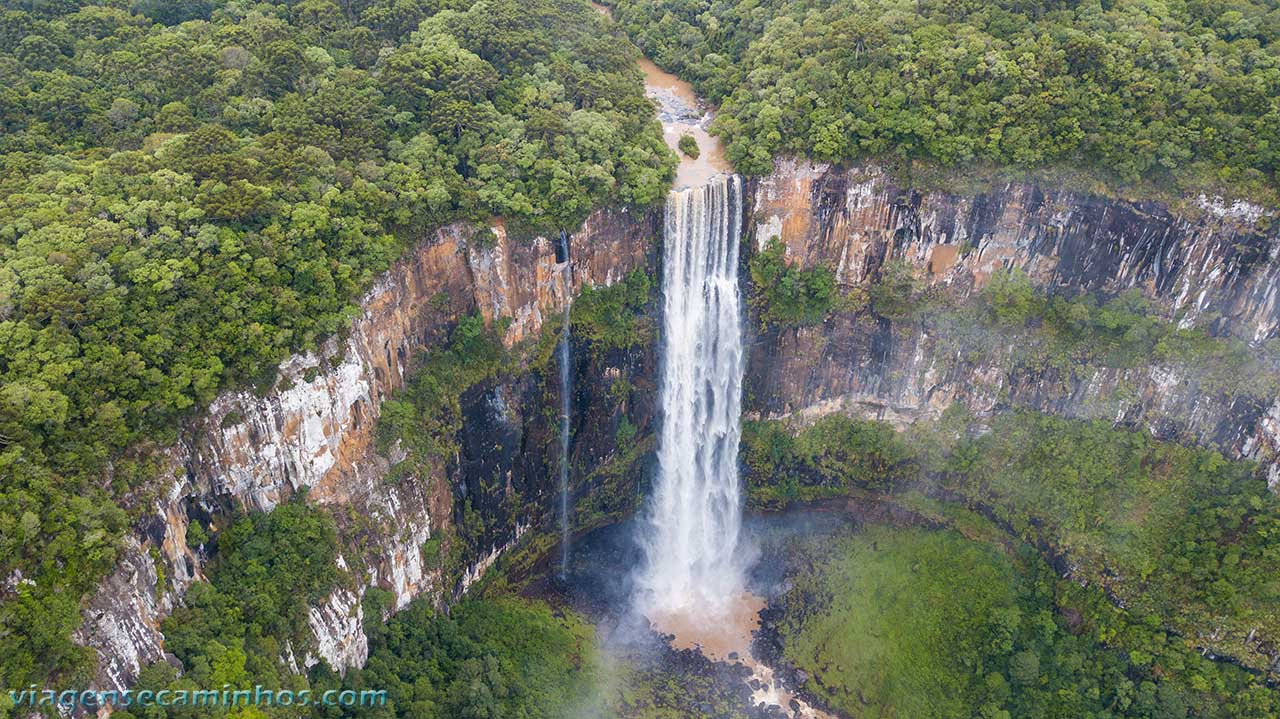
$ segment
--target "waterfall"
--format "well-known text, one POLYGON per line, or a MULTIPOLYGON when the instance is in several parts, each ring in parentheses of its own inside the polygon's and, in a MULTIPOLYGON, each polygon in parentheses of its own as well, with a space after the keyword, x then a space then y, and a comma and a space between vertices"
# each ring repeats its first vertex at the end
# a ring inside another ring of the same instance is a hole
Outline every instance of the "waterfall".
POLYGON ((714 609, 741 589, 741 571, 736 555, 741 518, 741 505, 738 466, 741 396, 744 361, 741 300, 738 283, 738 261, 742 212, 742 183, 739 177, 720 175, 701 186, 671 192, 665 210, 663 290, 663 342, 660 397, 662 416, 658 450, 658 478, 640 541, 647 559, 638 579, 640 607, 647 611, 666 612, 714 609))
POLYGON ((562 275, 565 294, 565 302, 558 351, 560 378, 561 410, 560 423, 560 463, 559 470, 561 551, 560 566, 560 578, 567 576, 570 553, 569 453, 571 417, 572 382, 570 346, 571 334, 572 277, 568 248, 568 234, 561 230, 557 253, 563 261, 562 275))

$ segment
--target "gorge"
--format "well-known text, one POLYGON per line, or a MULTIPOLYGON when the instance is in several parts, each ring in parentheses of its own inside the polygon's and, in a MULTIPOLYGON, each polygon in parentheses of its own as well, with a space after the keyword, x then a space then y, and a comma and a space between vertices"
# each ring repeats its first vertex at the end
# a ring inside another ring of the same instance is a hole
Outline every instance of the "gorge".
MULTIPOLYGON (((450 493, 428 494, 426 477, 401 487, 382 485, 372 434, 377 398, 403 382, 402 359, 442 331, 429 324, 449 319, 414 310, 444 290, 462 308, 517 317, 506 332, 511 341, 534 336, 563 296, 550 242, 521 248, 500 231, 493 250, 460 252, 463 230, 439 233, 395 269, 366 302, 366 319, 350 337, 343 366, 303 379, 317 359, 297 361, 283 375, 296 378, 294 388, 262 398, 236 394, 220 400, 178 464, 187 479, 156 505, 151 534, 138 535, 128 558, 89 605, 83 637, 100 652, 103 686, 129 683, 140 667, 163 656, 158 622, 201 571, 201 557, 182 540, 190 520, 230 499, 265 510, 301 486, 322 506, 354 506, 387 528, 368 534, 353 522, 351 552, 368 569, 364 586, 389 587, 401 604, 420 593, 445 592, 418 554, 435 517, 450 516, 450 493), (473 277, 476 284, 440 287, 432 277, 473 277), (222 429, 223 417, 234 411, 245 418, 222 429), (248 448, 277 447, 268 455, 248 448)), ((1276 320, 1266 287, 1273 268, 1266 248, 1246 263, 1241 247, 1274 248, 1275 234, 1253 235, 1252 210, 1207 207, 1196 220, 1115 201, 1014 186, 976 198, 922 193, 907 203, 889 178, 873 168, 854 184, 845 172, 789 161, 765 182, 746 182, 748 250, 758 252, 762 226, 776 233, 803 263, 831 263, 846 282, 864 282, 888 258, 905 258, 928 283, 973 288, 1002 255, 1024 264, 1035 282, 1085 283, 1100 290, 1144 285, 1161 313, 1224 311, 1219 322, 1266 333, 1276 320), (1109 264, 1093 264, 1087 276, 1056 270, 1089 248, 1105 249, 1109 264), (956 236, 968 236, 976 248, 945 268, 939 259, 956 236), (1203 296, 1183 293, 1179 288, 1199 281, 1207 288, 1203 296), (1153 283, 1158 256, 1161 282, 1153 283)), ((974 359, 942 353, 930 336, 874 329, 838 317, 825 327, 760 331, 750 322, 745 408, 748 417, 795 417, 807 422, 836 411, 902 425, 940 414, 948 397, 963 399, 979 416, 1013 404, 1076 417, 1116 418, 1173 437, 1202 441, 1268 463, 1275 430, 1266 403, 1205 392, 1175 370, 1101 367, 1068 377, 1049 369, 1039 380, 1017 372, 997 353, 974 359), (1108 388, 1128 380, 1140 390, 1118 395, 1108 388)), ((599 470, 628 457, 614 443, 623 416, 643 435, 656 430, 656 357, 652 346, 640 352, 608 350, 599 362, 584 348, 579 387, 606 387, 622 377, 631 385, 623 410, 600 393, 585 390, 573 411, 577 424, 571 489, 580 514, 598 497, 614 510, 640 507, 633 479, 623 477, 621 496, 605 488, 616 481, 599 470)), ((464 437, 476 437, 475 450, 464 448, 455 476, 477 478, 496 469, 531 500, 539 495, 552 526, 556 504, 555 471, 515 462, 522 432, 556 436, 525 409, 494 403, 504 397, 540 396, 519 380, 485 388, 464 397, 464 437), (503 437, 500 453, 493 453, 493 437, 503 437)), ((650 261, 661 221, 654 214, 608 211, 595 214, 575 237, 575 283, 602 287, 650 261)), ((339 591, 312 614, 318 654, 335 666, 359 664, 365 651, 358 595, 339 591)), ((524 520, 493 530, 487 547, 504 550, 521 534, 524 520)), ((558 406, 558 381, 546 400, 558 406)), ((492 548, 476 558, 489 564, 492 548)), ((589 527, 578 515, 575 531, 589 527)), ((1262 648, 1266 634, 1250 637, 1262 648)))
MULTIPOLYGON (((212 591, 237 556, 239 528, 262 517, 284 516, 270 546, 323 545, 329 534, 291 514, 312 512, 333 525, 322 580, 291 592, 304 612, 282 632, 249 635, 292 676, 333 687, 385 679, 426 625, 438 637, 566 631, 574 638, 546 666, 583 680, 608 700, 573 696, 563 716, 647 716, 852 717, 945 687, 947 706, 995 717, 1034 693, 1091 696, 1050 679, 1096 671, 1110 681, 1089 700, 1136 717, 1151 707, 1229 705, 1230 715, 1193 707, 1167 716, 1267 716, 1280 655, 1268 569, 1280 446, 1280 223, 1270 207, 1195 193, 1169 204, 1005 178, 973 189, 956 178, 917 180, 894 163, 773 157, 770 172, 736 175, 710 128, 713 115, 687 84, 644 58, 638 63, 667 147, 679 156, 665 200, 595 202, 580 225, 534 225, 528 217, 466 216, 421 232, 358 300, 358 310, 315 348, 292 355, 254 386, 225 390, 180 420, 175 441, 155 448, 155 481, 129 488, 122 503, 133 513, 114 567, 82 604, 74 640, 96 656, 90 683, 99 688, 132 688, 189 661, 212 591), (969 673, 956 686, 898 669, 928 662, 888 645, 909 606, 952 644, 999 647, 997 654, 953 652, 969 673), (952 590, 997 623, 973 626, 948 603, 952 590), (633 642, 616 657, 604 635, 633 642), (510 598, 549 603, 549 611, 529 610, 510 598), (855 636, 864 653, 826 639, 855 636)), ((513 667, 479 655, 457 663, 458 686, 487 686, 513 667)), ((429 702, 406 672, 398 712, 444 710, 463 700, 438 688, 429 702)), ((574 18, 607 43, 626 40, 612 21, 574 18)), ((571 118, 588 138, 604 137, 606 124, 579 107, 571 118)), ((556 57, 521 97, 557 96, 542 74, 570 66, 556 57)), ((416 162, 439 149, 421 139, 395 149, 416 162)), ((382 175, 355 162, 354 187, 382 175)), ((24 587, 21 571, 6 579, 7 595, 24 587)), ((444 56, 473 59, 442 42, 444 56)))

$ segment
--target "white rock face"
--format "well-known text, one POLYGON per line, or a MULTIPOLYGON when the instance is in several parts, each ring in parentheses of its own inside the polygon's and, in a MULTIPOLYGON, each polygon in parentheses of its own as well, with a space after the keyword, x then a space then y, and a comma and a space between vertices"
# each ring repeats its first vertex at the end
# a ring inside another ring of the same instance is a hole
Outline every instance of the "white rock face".
MULTIPOLYGON (((446 226, 418 244, 368 291, 348 332, 280 364, 276 385, 262 396, 248 390, 225 393, 182 430, 180 444, 167 451, 169 473, 144 531, 126 542, 119 565, 89 600, 76 639, 99 652, 98 687, 121 689, 131 684, 142 666, 164 658, 160 622, 180 601, 190 583, 200 579, 201 555, 185 545, 189 512, 198 508, 215 515, 227 506, 265 512, 305 488, 308 501, 332 509, 339 529, 343 564, 354 574, 356 590, 340 587, 308 613, 315 646, 292 648, 310 664, 322 657, 339 670, 363 663, 367 653, 359 601, 367 587, 377 586, 393 593, 397 609, 424 593, 440 599, 444 590, 436 571, 424 564, 420 548, 450 517, 451 493, 444 466, 390 483, 383 478, 404 453, 393 447, 386 457, 374 450, 374 432, 382 401, 402 386, 418 352, 444 339, 459 316, 478 312, 487 321, 512 317, 504 339, 509 345, 539 333, 544 316, 558 317, 571 291, 614 282, 648 261, 654 220, 642 214, 602 209, 591 215, 573 239, 574 287, 564 288, 552 244, 543 238, 510 238, 501 223, 492 228, 497 241, 483 248, 472 246, 469 225, 446 226)), ((473 582, 505 546, 478 561, 469 578, 473 582)))
POLYGON ((464 594, 474 583, 478 581, 503 553, 517 544, 519 539, 528 531, 531 525, 521 524, 516 527, 514 540, 501 545, 493 546, 490 551, 464 570, 464 574, 461 580, 458 596, 464 594))
POLYGON ((314 486, 339 464, 342 447, 341 428, 353 426, 353 416, 374 403, 374 390, 369 378, 373 363, 361 355, 361 345, 354 336, 344 343, 341 363, 322 372, 320 358, 310 353, 295 357, 280 368, 292 386, 264 398, 245 391, 222 395, 209 408, 211 417, 222 417, 222 426, 209 430, 211 456, 221 469, 213 492, 235 496, 252 510, 267 511, 300 488, 314 486), (235 422, 233 412, 244 417, 235 422), (314 379, 306 380, 310 369, 314 379))
MULTIPOLYGON (((362 665, 368 656, 367 640, 364 630, 361 606, 361 596, 345 588, 339 588, 332 593, 326 603, 309 609, 309 623, 316 640, 315 650, 317 655, 327 661, 331 666, 344 668, 362 665)), ((316 664, 313 659, 307 662, 308 667, 316 664)))
POLYGON ((137 539, 132 537, 126 540, 118 570, 107 580, 102 592, 114 594, 118 602, 103 606, 91 606, 85 615, 85 622, 75 639, 92 646, 96 641, 122 650, 100 657, 98 676, 102 687, 122 688, 134 679, 144 664, 160 660, 163 655, 163 639, 148 620, 162 612, 155 589, 157 580, 156 564, 137 539))

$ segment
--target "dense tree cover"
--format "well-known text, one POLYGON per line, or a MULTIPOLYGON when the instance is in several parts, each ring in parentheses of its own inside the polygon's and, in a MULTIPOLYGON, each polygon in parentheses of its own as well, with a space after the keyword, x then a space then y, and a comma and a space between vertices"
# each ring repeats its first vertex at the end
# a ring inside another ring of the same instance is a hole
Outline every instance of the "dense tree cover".
POLYGON ((910 318, 917 307, 921 284, 915 274, 915 267, 905 260, 890 259, 881 264, 873 281, 868 290, 869 306, 877 316, 896 321, 910 318))
POLYGON ((1005 708, 1010 687, 1038 683, 1038 674, 1009 667, 1019 646, 1023 619, 1015 569, 998 551, 950 533, 872 527, 860 534, 840 538, 822 563, 804 564, 785 603, 791 605, 783 618, 784 656, 814 678, 808 685, 828 705, 850 715, 895 716, 929 719, 964 716, 988 717, 1005 708), (1017 674, 1017 683, 1009 681, 1008 674, 1017 674), (990 685, 1004 690, 1001 697, 990 685))
POLYGON ((801 268, 785 260, 786 247, 775 237, 771 237, 762 251, 753 254, 748 262, 752 286, 750 303, 763 325, 811 325, 821 323, 834 307, 850 308, 848 302, 844 302, 836 286, 834 273, 825 264, 817 264, 807 268, 801 268))
POLYGON ((689 80, 722 109, 713 129, 727 142, 727 154, 741 172, 767 173, 777 153, 803 154, 820 160, 847 160, 873 156, 931 160, 946 165, 986 162, 1020 167, 1067 166, 1099 168, 1123 184, 1148 179, 1182 188, 1212 187, 1274 199, 1280 153, 1280 9, 1267 0, 1152 2, 1145 0, 997 0, 615 0, 615 15, 651 59, 689 80))
MULTIPOLYGON (((207 582, 194 582, 184 597, 184 604, 164 620, 165 649, 181 659, 182 673, 162 660, 142 670, 137 689, 221 689, 225 684, 238 690, 260 684, 265 687, 298 690, 310 687, 306 677, 298 673, 297 658, 305 655, 314 642, 308 623, 308 605, 322 600, 339 582, 336 534, 332 518, 321 509, 310 506, 303 495, 266 513, 256 513, 236 519, 201 547, 215 553, 206 571, 207 582)), ((306 716, 302 708, 225 707, 188 706, 171 708, 141 707, 121 713, 125 719, 191 719, 200 716, 258 719, 268 714, 282 718, 306 716)))
POLYGON ((744 429, 743 450, 752 502, 765 506, 848 492, 902 493, 920 489, 947 502, 961 502, 987 513, 1013 535, 1065 561, 1076 579, 1104 590, 1124 607, 1128 621, 1172 630, 1193 646, 1236 657, 1249 666, 1266 667, 1266 647, 1257 642, 1280 631, 1280 594, 1275 580, 1280 564, 1274 537, 1280 529, 1280 504, 1250 463, 1228 461, 1215 451, 1183 447, 1102 423, 1070 420, 1024 412, 1002 415, 976 428, 962 411, 949 411, 939 423, 917 426, 903 436, 879 424, 834 415, 793 435, 778 422, 749 423, 744 429))
POLYGON ((178 419, 232 381, 271 382, 272 368, 289 353, 343 327, 355 311, 352 300, 405 244, 440 222, 506 215, 514 226, 536 229, 572 227, 598 202, 651 203, 662 198, 675 161, 663 143, 629 46, 609 34, 587 3, 573 0, 309 0, 184 2, 53 0, 5 4, 0 14, 0 503, 0 574, 12 585, 0 610, 0 679, 11 686, 87 669, 90 656, 65 641, 78 619, 78 599, 115 561, 115 542, 127 520, 113 500, 154 480, 157 469, 124 448, 172 439, 178 419))
POLYGON ((570 307, 573 338, 588 342, 593 354, 600 357, 611 351, 636 348, 651 342, 655 334, 652 318, 645 315, 644 310, 649 303, 652 281, 644 270, 636 269, 620 281, 605 287, 586 286, 570 307))
POLYGON ((1274 580, 1280 570, 1280 549, 1274 539, 1280 531, 1280 503, 1248 464, 1228 461, 1216 453, 1158 442, 1145 433, 1116 431, 1102 424, 1079 423, 1029 413, 999 418, 990 433, 957 447, 944 465, 944 482, 984 505, 1022 537, 1034 541, 1044 538, 1071 560, 1075 573, 1104 585, 1137 617, 1151 616, 1199 644, 1258 663, 1258 646, 1245 641, 1252 631, 1271 636, 1280 626, 1280 586, 1274 580))
POLYGON ((1053 569, 1025 545, 1018 550, 971 540, 954 531, 873 526, 834 540, 827 537, 804 548, 790 589, 779 602, 784 611, 776 625, 787 661, 808 673, 807 689, 831 706, 852 716, 934 718, 969 716, 985 719, 1087 719, 1219 717, 1275 717, 1275 695, 1234 667, 1221 667, 1177 646, 1164 647, 1159 660, 1107 648, 1088 608, 1078 604, 1079 587, 1055 577, 1053 569))
MULTIPOLYGON (((242 639, 251 647, 267 636, 304 646, 308 637, 307 606, 324 598, 338 580, 336 534, 332 518, 322 510, 308 505, 303 495, 266 513, 256 513, 238 519, 214 535, 215 557, 207 572, 209 582, 194 584, 184 604, 165 620, 166 647, 190 666, 209 641, 242 639)), ((268 657, 276 656, 277 646, 268 651, 257 651, 268 657)))
POLYGON ((575 614, 553 610, 544 604, 509 598, 463 601, 446 614, 437 614, 426 600, 417 600, 382 627, 375 616, 369 626, 371 656, 363 669, 350 672, 342 684, 350 689, 387 689, 388 701, 384 706, 333 710, 328 717, 349 716, 364 719, 506 719, 557 719, 571 715, 590 696, 598 666, 593 629, 575 614))

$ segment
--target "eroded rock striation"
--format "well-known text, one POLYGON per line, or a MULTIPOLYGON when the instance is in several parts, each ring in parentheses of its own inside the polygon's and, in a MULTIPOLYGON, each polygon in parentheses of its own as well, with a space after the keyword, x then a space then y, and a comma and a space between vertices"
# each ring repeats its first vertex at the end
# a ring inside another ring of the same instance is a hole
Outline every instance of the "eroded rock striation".
MULTIPOLYGON (((1276 295, 1280 288, 1280 224, 1271 224, 1274 213, 1250 204, 1198 198, 1194 212, 1176 214, 1158 203, 1121 201, 1024 184, 1010 184, 973 197, 901 187, 876 166, 841 168, 789 159, 754 184, 754 241, 757 251, 775 236, 785 245, 787 260, 806 266, 826 264, 845 288, 874 281, 886 260, 907 260, 922 281, 940 285, 961 298, 976 292, 1000 268, 1019 268, 1042 289, 1071 295, 1083 291, 1111 295, 1137 287, 1168 320, 1257 343, 1275 338, 1280 319, 1276 295)), ((1225 395, 1205 387, 1194 368, 1151 365, 1123 368, 1090 367, 1028 371, 1009 362, 1013 347, 975 356, 921 327, 838 314, 819 327, 765 331, 753 345, 748 380, 753 413, 767 417, 814 417, 836 411, 902 424, 939 415, 950 403, 961 402, 979 416, 1018 406, 1073 417, 1100 418, 1147 429, 1160 437, 1217 445, 1229 454, 1263 461, 1275 486, 1280 470, 1273 457, 1280 440, 1280 400, 1225 395)))
MULTIPOLYGON (((455 483, 465 485, 469 473, 464 462, 441 463, 423 475, 387 480, 388 471, 404 454, 394 448, 385 456, 374 449, 374 430, 383 401, 403 385, 419 351, 444 341, 460 316, 479 313, 488 321, 510 318, 503 338, 508 347, 537 336, 546 317, 557 321, 568 296, 586 285, 605 286, 650 263, 656 216, 639 209, 605 209, 591 215, 573 239, 574 288, 564 287, 552 240, 512 237, 500 222, 490 228, 494 236, 479 240, 469 225, 448 225, 417 244, 366 293, 350 331, 282 364, 273 388, 264 393, 241 391, 224 394, 181 431, 181 442, 165 453, 172 482, 161 488, 146 517, 127 541, 118 568, 88 602, 77 640, 98 651, 98 686, 122 689, 135 679, 141 667, 165 657, 159 624, 178 603, 191 582, 201 579, 202 554, 186 544, 187 527, 193 516, 216 523, 231 510, 268 510, 303 489, 309 501, 330 508, 338 522, 342 551, 339 561, 355 580, 355 587, 342 586, 309 613, 316 645, 289 648, 303 665, 323 658, 338 669, 361 664, 367 654, 361 609, 363 591, 373 585, 392 592, 396 609, 423 593, 440 599, 450 588, 442 586, 438 570, 425 566, 420 547, 450 521, 455 483)), ((492 547, 467 558, 471 578, 522 530, 518 522, 492 533, 492 547)), ((478 407, 504 388, 487 388, 464 401, 469 416, 484 414, 478 407)), ((506 417, 518 427, 523 420, 516 405, 506 417)), ((519 444, 504 451, 509 460, 520 452, 519 444)))

